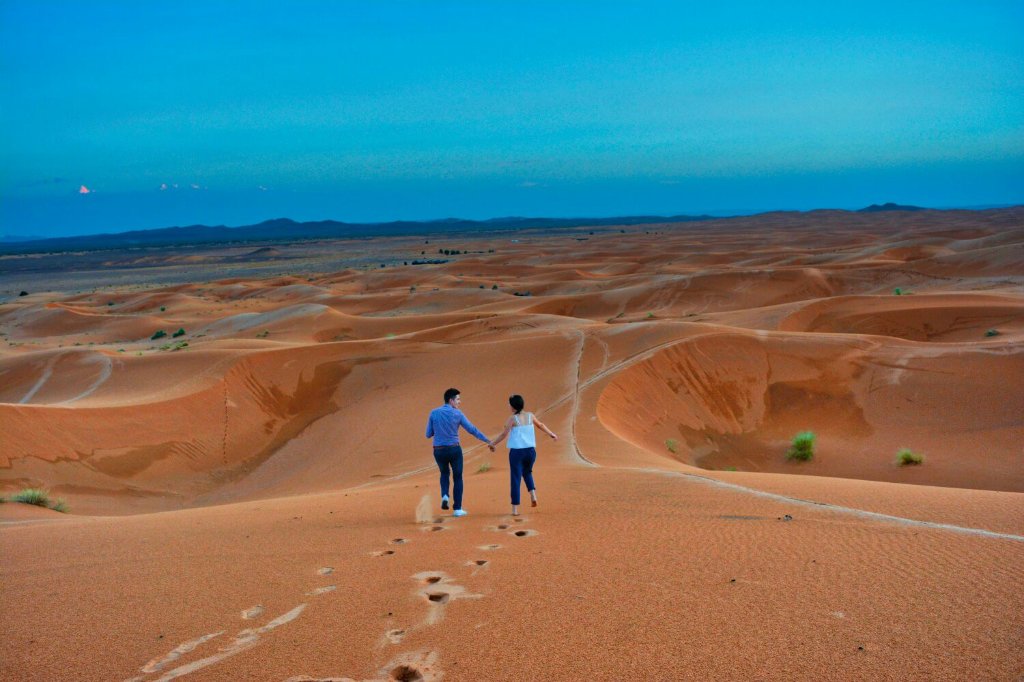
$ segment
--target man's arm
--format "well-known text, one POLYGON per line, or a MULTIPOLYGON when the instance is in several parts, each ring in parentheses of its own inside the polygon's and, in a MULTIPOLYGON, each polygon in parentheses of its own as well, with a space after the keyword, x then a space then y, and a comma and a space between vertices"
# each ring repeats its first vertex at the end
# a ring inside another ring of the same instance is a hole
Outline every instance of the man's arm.
POLYGON ((428 417, 426 429, 426 437, 431 438, 434 436, 434 432, 432 420, 432 415, 428 417))
POLYGON ((491 441, 478 429, 462 414, 460 417, 460 424, 466 431, 480 440, 490 445, 491 441))

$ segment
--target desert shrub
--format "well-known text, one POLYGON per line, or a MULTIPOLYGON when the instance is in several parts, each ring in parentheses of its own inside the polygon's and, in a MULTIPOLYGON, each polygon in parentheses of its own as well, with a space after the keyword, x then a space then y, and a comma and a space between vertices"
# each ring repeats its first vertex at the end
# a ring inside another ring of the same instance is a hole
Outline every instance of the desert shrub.
POLYGON ((17 502, 45 507, 49 506, 49 499, 48 494, 44 489, 31 488, 22 490, 13 496, 12 501, 17 502))
POLYGON ((485 473, 491 469, 491 464, 488 462, 484 462, 480 464, 477 473, 485 473))
POLYGON ((678 449, 678 442, 674 439, 670 438, 665 441, 666 448, 672 453, 676 453, 678 449))
POLYGON ((411 293, 416 291, 416 287, 417 286, 413 285, 409 287, 410 294, 411 293))
POLYGON ((163 330, 158 330, 151 336, 151 340, 156 340, 164 337, 168 334, 163 330))
POLYGON ((901 288, 898 287, 894 289, 894 295, 899 296, 903 293, 901 288))
POLYGON ((30 294, 28 292, 23 290, 19 293, 19 297, 29 296, 28 295, 30 294))
POLYGON ((493 284, 491 288, 493 290, 498 290, 498 288, 497 284, 493 284))
POLYGON ((164 312, 166 311, 166 307, 164 306, 162 306, 159 308, 160 312, 164 312))
POLYGON ((179 328, 176 332, 173 333, 172 337, 175 338, 182 336, 186 334, 186 332, 183 328, 179 328))
POLYGON ((793 439, 791 446, 787 453, 787 460, 810 461, 814 455, 814 445, 816 436, 812 431, 799 432, 793 439))
POLYGON ((648 312, 646 316, 646 319, 653 319, 655 316, 653 312, 648 312))
POLYGON ((66 501, 62 499, 58 499, 49 507, 54 510, 61 513, 67 513, 68 509, 66 501))
POLYGON ((258 338, 265 338, 270 334, 269 330, 265 330, 261 332, 256 334, 257 339, 258 338))
POLYGON ((922 455, 915 453, 908 448, 902 448, 898 450, 896 463, 900 466, 911 465, 918 465, 923 463, 924 459, 922 455))
POLYGON ((1000 332, 996 329, 992 328, 994 329, 988 329, 985 333, 985 337, 992 337, 1000 335, 1000 332))

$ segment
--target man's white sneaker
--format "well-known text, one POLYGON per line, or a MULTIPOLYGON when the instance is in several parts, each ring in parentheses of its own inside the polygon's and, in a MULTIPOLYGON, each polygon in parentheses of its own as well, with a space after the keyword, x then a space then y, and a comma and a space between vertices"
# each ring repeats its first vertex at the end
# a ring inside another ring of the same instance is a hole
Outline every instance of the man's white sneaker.
POLYGON ((468 515, 467 511, 463 509, 458 509, 453 511, 453 516, 456 517, 460 517, 468 515))

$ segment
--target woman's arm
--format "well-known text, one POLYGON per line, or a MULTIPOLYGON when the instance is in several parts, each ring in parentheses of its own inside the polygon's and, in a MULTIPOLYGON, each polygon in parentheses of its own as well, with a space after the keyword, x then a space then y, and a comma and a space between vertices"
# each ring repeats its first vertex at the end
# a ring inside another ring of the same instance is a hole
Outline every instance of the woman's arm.
POLYGON ((550 430, 547 426, 534 417, 533 422, 537 427, 548 435, 553 439, 556 440, 558 439, 557 435, 550 430))
POLYGON ((514 423, 514 418, 510 417, 507 421, 505 425, 504 429, 501 434, 491 441, 492 446, 497 446, 509 433, 514 423))

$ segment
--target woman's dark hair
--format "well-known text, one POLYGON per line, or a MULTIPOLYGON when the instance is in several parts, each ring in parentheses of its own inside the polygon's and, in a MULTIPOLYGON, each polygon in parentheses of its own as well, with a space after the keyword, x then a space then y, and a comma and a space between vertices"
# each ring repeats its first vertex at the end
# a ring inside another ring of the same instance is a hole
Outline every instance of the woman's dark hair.
POLYGON ((457 388, 450 388, 445 391, 444 396, 444 403, 446 404, 452 399, 461 394, 457 388))
POLYGON ((509 401, 510 406, 515 410, 517 414, 521 412, 525 406, 525 402, 522 396, 517 394, 513 394, 515 395, 510 396, 509 401))

